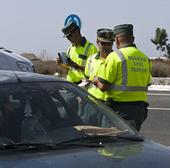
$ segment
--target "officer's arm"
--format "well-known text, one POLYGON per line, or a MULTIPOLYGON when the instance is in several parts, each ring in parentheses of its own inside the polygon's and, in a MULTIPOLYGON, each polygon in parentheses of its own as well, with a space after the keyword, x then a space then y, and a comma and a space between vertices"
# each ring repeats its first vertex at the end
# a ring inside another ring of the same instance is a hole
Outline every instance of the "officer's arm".
POLYGON ((109 83, 104 82, 103 79, 96 77, 97 78, 93 78, 95 79, 91 82, 102 91, 107 91, 109 88, 109 83))
POLYGON ((78 70, 84 71, 85 69, 85 67, 83 66, 81 66, 74 62, 70 60, 68 64, 69 66, 74 68, 78 70))
POLYGON ((83 66, 78 65, 77 68, 79 70, 84 71, 85 69, 85 67, 83 66))

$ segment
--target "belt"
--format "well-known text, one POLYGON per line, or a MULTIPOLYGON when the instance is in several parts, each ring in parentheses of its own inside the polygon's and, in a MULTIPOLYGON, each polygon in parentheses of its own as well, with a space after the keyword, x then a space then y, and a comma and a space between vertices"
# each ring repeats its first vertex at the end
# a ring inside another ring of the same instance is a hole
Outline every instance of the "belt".
POLYGON ((143 101, 138 101, 124 102, 118 102, 111 99, 107 99, 106 102, 106 104, 119 105, 117 106, 126 105, 146 105, 149 104, 143 101))

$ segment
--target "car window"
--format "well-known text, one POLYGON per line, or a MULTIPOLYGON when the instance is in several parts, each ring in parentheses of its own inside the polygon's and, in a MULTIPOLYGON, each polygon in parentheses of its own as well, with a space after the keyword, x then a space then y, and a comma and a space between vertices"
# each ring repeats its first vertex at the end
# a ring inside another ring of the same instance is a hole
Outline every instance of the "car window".
POLYGON ((69 83, 52 83, 31 83, 20 85, 16 84, 12 84, 4 86, 0 88, 0 143, 26 143, 30 142, 35 143, 50 143, 64 140, 69 137, 74 136, 72 131, 66 129, 71 127, 78 128, 75 126, 93 126, 103 128, 115 128, 123 131, 127 130, 132 133, 134 133, 132 129, 130 128, 115 114, 110 109, 103 105, 85 92, 69 83))

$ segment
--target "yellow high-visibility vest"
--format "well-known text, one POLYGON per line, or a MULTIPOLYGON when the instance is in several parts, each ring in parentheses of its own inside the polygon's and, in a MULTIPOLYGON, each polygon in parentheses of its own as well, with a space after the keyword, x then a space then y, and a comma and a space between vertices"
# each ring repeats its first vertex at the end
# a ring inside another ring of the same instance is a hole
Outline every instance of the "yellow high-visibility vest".
MULTIPOLYGON (((95 54, 89 57, 86 64, 85 71, 85 76, 91 81, 98 75, 98 71, 99 71, 101 65, 104 63, 105 59, 101 59, 99 55, 99 53, 95 54)), ((105 100, 105 94, 106 96, 105 92, 103 92, 99 89, 93 84, 92 83, 88 86, 87 90, 89 93, 98 99, 103 100, 105 100)))
MULTIPOLYGON (((76 47, 76 46, 71 45, 68 50, 67 53, 70 59, 74 62, 81 66, 84 66, 85 67, 87 59, 90 55, 92 55, 97 52, 97 50, 95 46, 93 44, 86 40, 85 44, 84 46, 80 45, 76 47)), ((73 69, 75 68, 70 68, 67 75, 67 80, 71 82, 77 82, 81 81, 81 80, 86 77, 84 77, 84 72, 83 72, 79 70, 73 69)))
POLYGON ((147 96, 148 86, 151 82, 151 63, 147 56, 135 47, 125 47, 127 48, 122 48, 116 51, 117 52, 112 52, 106 59, 105 63, 100 69, 100 71, 98 75, 100 80, 104 82, 111 84, 109 89, 106 93, 107 97, 119 102, 141 101, 147 101, 147 96))

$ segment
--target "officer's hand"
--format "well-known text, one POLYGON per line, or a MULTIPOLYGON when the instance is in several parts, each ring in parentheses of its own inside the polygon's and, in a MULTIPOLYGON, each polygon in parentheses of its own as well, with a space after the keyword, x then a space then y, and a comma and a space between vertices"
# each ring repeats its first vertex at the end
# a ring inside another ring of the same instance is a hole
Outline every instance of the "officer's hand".
POLYGON ((102 91, 104 91, 108 90, 109 87, 110 86, 101 82, 100 81, 98 77, 95 77, 92 82, 92 83, 102 91))
POLYGON ((99 79, 98 81, 98 77, 95 77, 92 82, 95 86, 97 86, 99 79))

